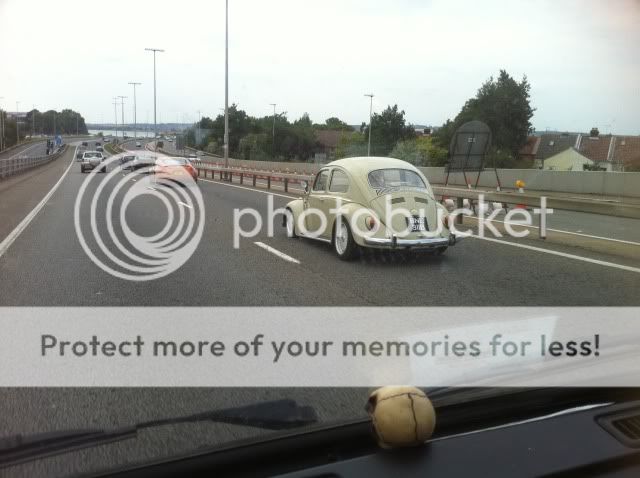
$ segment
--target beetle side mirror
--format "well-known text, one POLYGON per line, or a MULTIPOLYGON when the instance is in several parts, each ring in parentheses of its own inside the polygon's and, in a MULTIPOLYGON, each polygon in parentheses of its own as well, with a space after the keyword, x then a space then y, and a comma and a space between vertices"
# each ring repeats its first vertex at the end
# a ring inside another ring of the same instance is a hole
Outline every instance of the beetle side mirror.
POLYGON ((301 183, 300 183, 306 195, 307 194, 309 193, 309 185, 307 181, 303 180, 302 179, 301 183))

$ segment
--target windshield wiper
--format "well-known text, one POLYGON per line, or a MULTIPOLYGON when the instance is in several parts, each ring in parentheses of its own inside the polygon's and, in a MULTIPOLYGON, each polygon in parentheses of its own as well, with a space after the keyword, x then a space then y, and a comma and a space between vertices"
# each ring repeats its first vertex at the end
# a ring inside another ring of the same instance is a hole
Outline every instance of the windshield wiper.
POLYGON ((0 438, 0 468, 35 459, 81 448, 89 447, 136 437, 139 430, 162 426, 207 421, 239 425, 272 430, 281 430, 301 427, 317 423, 318 419, 315 410, 309 406, 301 406, 295 400, 283 399, 272 401, 267 401, 245 406, 203 412, 189 415, 165 418, 141 422, 134 425, 109 429, 101 429, 97 428, 87 429, 65 430, 27 435, 16 435, 0 438))

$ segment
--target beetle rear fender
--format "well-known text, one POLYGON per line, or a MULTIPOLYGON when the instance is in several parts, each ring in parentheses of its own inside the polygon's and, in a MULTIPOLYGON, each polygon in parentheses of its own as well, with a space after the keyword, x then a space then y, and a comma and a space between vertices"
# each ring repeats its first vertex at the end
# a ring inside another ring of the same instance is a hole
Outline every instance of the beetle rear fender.
MULTIPOLYGON (((367 215, 374 215, 374 213, 367 207, 357 203, 348 203, 342 205, 339 215, 348 222, 353 238, 357 244, 361 246, 365 245, 364 239, 356 232, 363 229, 364 219, 367 215), (371 214, 363 213, 363 209, 367 210, 371 214), (359 223, 355 225, 353 224, 354 218, 359 223)), ((333 231, 335 227, 337 216, 332 218, 332 223, 329 230, 333 231)))

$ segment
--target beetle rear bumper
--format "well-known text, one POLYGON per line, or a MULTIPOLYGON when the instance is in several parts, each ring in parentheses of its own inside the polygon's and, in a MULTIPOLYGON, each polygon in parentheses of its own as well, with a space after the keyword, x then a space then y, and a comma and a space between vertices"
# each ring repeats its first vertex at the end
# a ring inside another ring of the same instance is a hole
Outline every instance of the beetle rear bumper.
POLYGON ((455 234, 450 234, 448 238, 428 238, 408 239, 398 238, 396 235, 391 238, 363 238, 366 245, 393 249, 400 248, 430 249, 451 246, 456 244, 457 240, 455 234))

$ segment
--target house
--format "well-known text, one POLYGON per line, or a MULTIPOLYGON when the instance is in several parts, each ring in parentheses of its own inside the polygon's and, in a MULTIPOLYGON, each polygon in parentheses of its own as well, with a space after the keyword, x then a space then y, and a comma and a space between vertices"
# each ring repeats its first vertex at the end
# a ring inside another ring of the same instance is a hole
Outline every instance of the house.
POLYGON ((628 171, 626 170, 640 171, 640 136, 615 136, 612 148, 612 163, 617 166, 617 170, 628 171))
POLYGON ((326 155, 326 157, 331 159, 335 157, 337 147, 342 136, 347 133, 341 130, 316 130, 315 133, 316 140, 319 146, 317 152, 326 155))
POLYGON ((593 166, 595 162, 580 153, 577 149, 572 146, 544 160, 544 169, 548 170, 569 171, 583 171, 585 165, 593 166))
POLYGON ((546 133, 540 136, 540 142, 535 156, 537 165, 539 167, 544 167, 546 159, 564 151, 572 147, 575 147, 579 134, 575 133, 546 133))
POLYGON ((519 154, 519 158, 525 162, 534 163, 540 144, 541 140, 541 136, 528 136, 525 145, 520 149, 519 154))
POLYGON ((520 159, 527 159, 533 155, 535 159, 534 167, 546 169, 546 160, 572 147, 583 156, 594 162, 598 167, 608 171, 621 171, 626 168, 625 164, 631 163, 636 164, 640 163, 640 136, 627 136, 601 135, 597 128, 592 128, 589 133, 544 133, 539 136, 539 141, 536 149, 535 136, 528 137, 527 142, 520 150, 520 159))

